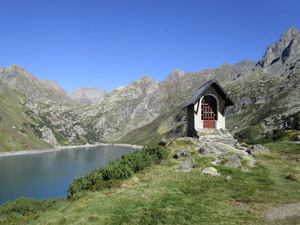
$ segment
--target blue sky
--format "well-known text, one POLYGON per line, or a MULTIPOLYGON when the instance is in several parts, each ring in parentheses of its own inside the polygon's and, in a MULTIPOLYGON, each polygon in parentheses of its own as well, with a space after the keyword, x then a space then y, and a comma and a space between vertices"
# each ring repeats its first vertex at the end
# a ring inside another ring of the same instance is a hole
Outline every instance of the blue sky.
POLYGON ((262 57, 267 47, 277 41, 281 35, 292 25, 299 30, 300 12, 300 1, 296 0, 250 0, 205 0, 67 0, 0 0, 1 11, 0 16, 0 67, 6 67, 12 64, 21 65, 36 77, 56 81, 68 92, 80 86, 101 88, 110 91, 119 86, 123 86, 145 75, 150 75, 157 81, 161 81, 175 69, 180 69, 186 72, 198 71, 210 68, 216 68, 225 62, 234 64, 246 59, 257 61, 262 57))

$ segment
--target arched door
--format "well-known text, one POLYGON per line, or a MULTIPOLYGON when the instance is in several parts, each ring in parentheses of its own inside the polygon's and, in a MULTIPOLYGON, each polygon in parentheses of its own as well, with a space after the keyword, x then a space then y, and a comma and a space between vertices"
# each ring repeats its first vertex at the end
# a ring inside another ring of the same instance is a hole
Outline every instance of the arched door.
POLYGON ((215 98, 212 96, 208 95, 204 97, 203 98, 201 104, 201 118, 203 121, 203 128, 215 128, 215 122, 217 119, 217 102, 215 98))

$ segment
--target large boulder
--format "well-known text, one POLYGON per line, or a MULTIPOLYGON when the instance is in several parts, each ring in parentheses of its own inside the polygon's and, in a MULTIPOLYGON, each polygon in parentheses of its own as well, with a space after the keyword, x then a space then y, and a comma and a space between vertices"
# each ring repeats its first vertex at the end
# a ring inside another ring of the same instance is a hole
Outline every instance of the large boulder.
POLYGON ((254 145, 250 147, 247 151, 250 155, 268 154, 270 154, 270 153, 269 149, 261 145, 257 144, 258 145, 254 145))
POLYGON ((201 175, 217 176, 221 176, 220 175, 217 170, 218 169, 216 169, 213 167, 209 167, 204 169, 203 169, 201 173, 201 175))

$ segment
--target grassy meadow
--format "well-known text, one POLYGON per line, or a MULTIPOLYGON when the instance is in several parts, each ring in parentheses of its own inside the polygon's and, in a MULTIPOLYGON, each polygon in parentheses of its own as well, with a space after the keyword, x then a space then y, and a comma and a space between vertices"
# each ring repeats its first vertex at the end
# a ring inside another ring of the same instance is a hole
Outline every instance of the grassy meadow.
POLYGON ((288 218, 277 221, 265 221, 264 211, 270 207, 300 202, 300 151, 300 145, 295 142, 284 140, 265 144, 271 151, 271 155, 261 155, 257 157, 257 167, 249 168, 249 172, 243 172, 242 170, 223 166, 214 166, 222 176, 213 177, 200 175, 203 168, 212 166, 209 159, 198 155, 195 145, 189 142, 174 140, 166 146, 170 152, 169 157, 158 164, 147 168, 137 173, 132 177, 121 182, 118 186, 100 191, 87 191, 77 200, 58 199, 47 207, 28 213, 24 216, 19 213, 4 213, 0 206, 0 223, 5 224, 135 224, 300 224, 300 218, 288 218), (188 147, 195 149, 193 154, 197 166, 189 173, 180 172, 180 160, 171 158, 177 150, 188 147))

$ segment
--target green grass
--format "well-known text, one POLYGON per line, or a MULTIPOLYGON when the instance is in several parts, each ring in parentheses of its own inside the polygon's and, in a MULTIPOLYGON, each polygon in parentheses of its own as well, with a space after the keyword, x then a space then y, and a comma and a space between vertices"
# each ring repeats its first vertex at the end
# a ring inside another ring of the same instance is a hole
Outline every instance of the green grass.
POLYGON ((153 144, 157 144, 165 137, 170 138, 174 137, 178 137, 186 134, 185 127, 182 121, 177 121, 176 116, 180 115, 186 113, 186 111, 182 109, 182 105, 181 105, 156 118, 150 123, 146 125, 136 129, 130 132, 120 139, 117 143, 126 143, 143 145, 145 144, 149 145, 153 144))
POLYGON ((265 146, 269 148, 273 153, 286 154, 300 154, 300 144, 296 144, 295 142, 283 141, 277 141, 279 142, 274 142, 265 144, 265 146))
MULTIPOLYGON (((121 186, 97 192, 85 192, 82 197, 76 200, 60 200, 51 208, 36 214, 35 217, 26 217, 22 219, 30 224, 266 224, 263 212, 269 207, 291 203, 300 202, 300 180, 287 179, 287 175, 293 176, 297 178, 300 173, 300 163, 293 159, 281 158, 291 154, 300 157, 299 145, 283 141, 265 144, 271 151, 271 155, 261 155, 257 157, 258 162, 256 167, 247 172, 223 166, 214 166, 222 176, 217 177, 201 176, 201 170, 206 167, 211 166, 209 159, 199 156, 194 145, 189 142, 175 140, 167 145, 171 153, 168 159, 159 164, 146 169, 138 173, 133 177, 122 182, 121 186), (189 147, 195 151, 192 155, 196 158, 196 168, 189 173, 175 172, 179 165, 179 161, 172 158, 173 154, 179 149, 189 147), (232 179, 228 180, 229 175, 232 179)), ((288 218, 283 220, 274 222, 274 224, 288 224, 300 218, 288 218)))
POLYGON ((34 129, 26 125, 32 123, 21 112, 28 112, 28 108, 27 108, 21 103, 25 99, 20 92, 8 88, 4 88, 3 92, 0 96, 0 118, 1 116, 0 125, 0 152, 10 151, 15 150, 34 149, 43 148, 48 148, 51 146, 39 139, 37 134, 34 129))

